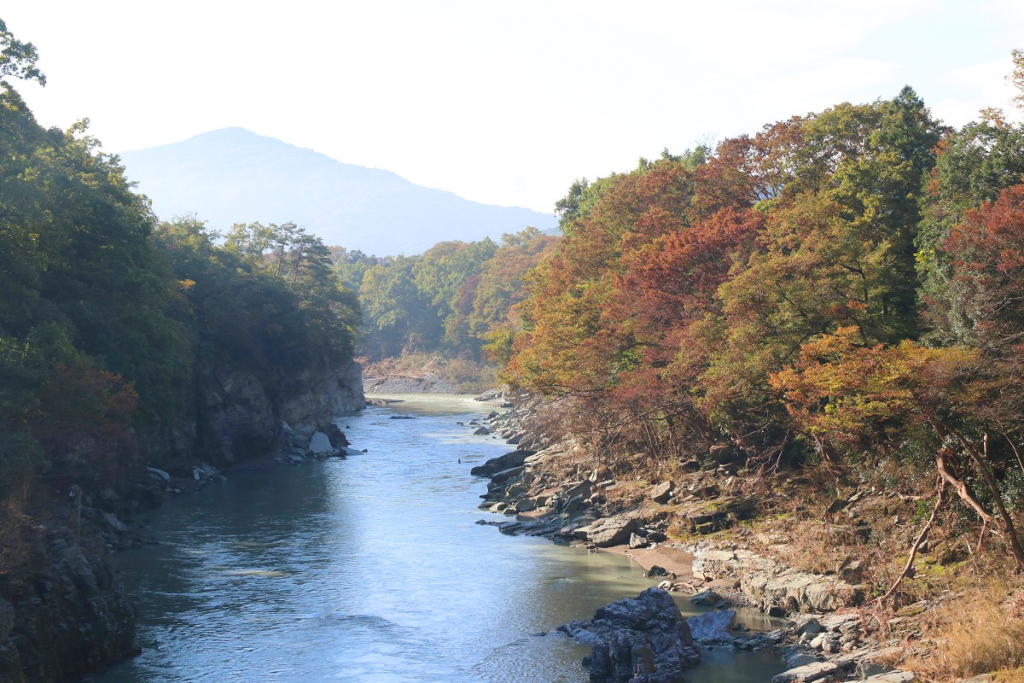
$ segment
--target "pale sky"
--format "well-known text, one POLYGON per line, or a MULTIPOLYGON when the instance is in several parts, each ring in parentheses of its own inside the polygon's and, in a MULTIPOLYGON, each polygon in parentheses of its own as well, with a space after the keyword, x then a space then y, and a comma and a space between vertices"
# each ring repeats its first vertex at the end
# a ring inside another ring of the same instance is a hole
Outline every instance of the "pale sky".
POLYGON ((48 86, 18 85, 42 125, 63 127, 86 116, 109 154, 172 142, 215 129, 234 125, 318 151, 344 162, 387 169, 421 185, 445 189, 471 200, 550 211, 574 179, 633 169, 639 156, 656 157, 665 146, 673 152, 760 128, 763 124, 846 101, 861 102, 894 96, 905 83, 913 86, 938 117, 955 126, 970 121, 982 106, 1009 106, 1011 49, 1024 47, 1024 0, 784 0, 626 1, 598 0, 435 1, 421 0, 222 2, 218 0, 50 2, 41 0, 7 5, 0 14, 17 38, 37 45, 48 86))

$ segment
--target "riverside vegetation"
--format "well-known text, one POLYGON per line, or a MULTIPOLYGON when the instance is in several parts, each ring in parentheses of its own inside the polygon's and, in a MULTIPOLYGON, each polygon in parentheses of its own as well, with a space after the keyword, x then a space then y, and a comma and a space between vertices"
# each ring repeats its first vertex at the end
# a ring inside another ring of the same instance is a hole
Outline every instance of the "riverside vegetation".
MULTIPOLYGON (((549 399, 530 416, 528 447, 544 449, 531 460, 511 463, 492 484, 491 509, 541 518, 508 530, 531 530, 591 540, 594 533, 630 542, 632 526, 696 549, 713 547, 758 602, 781 613, 858 607, 871 638, 898 643, 888 656, 928 680, 950 680, 999 670, 996 681, 1020 676, 1024 554, 1021 531, 1024 502, 1024 388, 1020 374, 1024 248, 1024 128, 993 108, 958 130, 941 124, 909 86, 891 100, 849 104, 767 125, 762 130, 680 155, 670 154, 595 182, 577 181, 559 205, 562 237, 526 277, 524 294, 508 318, 491 328, 488 351, 510 388, 549 399), (819 600, 799 578, 791 585, 773 580, 781 571, 826 577, 842 589, 819 600), (574 528, 574 507, 592 509, 591 526, 574 528), (656 505, 631 522, 615 516, 656 505), (570 495, 585 480, 596 486, 570 495)), ((1009 81, 1024 93, 1024 53, 1016 51, 1009 81)))

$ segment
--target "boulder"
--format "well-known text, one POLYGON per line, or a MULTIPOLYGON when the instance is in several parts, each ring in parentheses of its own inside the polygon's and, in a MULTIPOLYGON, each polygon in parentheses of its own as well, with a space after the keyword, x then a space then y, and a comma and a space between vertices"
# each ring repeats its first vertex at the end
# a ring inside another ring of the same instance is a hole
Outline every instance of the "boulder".
POLYGON ((638 597, 617 601, 597 610, 593 620, 588 622, 574 622, 557 628, 580 642, 592 646, 592 655, 583 661, 590 670, 590 681, 599 682, 682 683, 684 670, 699 663, 701 657, 694 647, 689 627, 669 593, 662 588, 651 588, 640 593, 638 597))
POLYGON ((601 519, 585 527, 578 529, 574 534, 577 539, 589 541, 598 547, 608 547, 627 543, 631 535, 637 528, 637 518, 620 515, 601 519))
POLYGON ((810 647, 814 649, 819 649, 828 653, 834 653, 838 651, 839 647, 838 641, 831 635, 827 633, 821 633, 813 638, 810 642, 810 647))
POLYGON ((690 599, 691 603, 696 606, 714 606, 723 600, 715 591, 708 589, 694 595, 690 599))
POLYGON ((471 469, 470 473, 476 476, 489 477, 501 471, 516 467, 522 466, 527 458, 534 453, 527 451, 514 451, 488 460, 484 463, 471 469))
POLYGON ((825 629, 817 619, 812 617, 805 622, 799 627, 798 632, 800 635, 806 634, 810 636, 814 636, 820 633, 825 629))
POLYGON ((524 498, 517 502, 515 506, 516 512, 526 512, 530 511, 535 510, 537 506, 534 500, 529 498, 524 498))
POLYGON ((688 625, 693 639, 698 641, 713 642, 730 642, 733 638, 729 631, 734 623, 736 614, 734 610, 721 610, 708 612, 688 619, 688 625))
POLYGON ((315 454, 328 454, 333 453, 337 450, 331 443, 328 435, 320 431, 316 431, 312 436, 308 448, 308 450, 315 454))
POLYGON ((665 504, 671 498, 674 486, 670 480, 656 485, 650 489, 648 494, 651 500, 660 504, 665 504))
POLYGON ((808 683, 819 680, 829 678, 841 673, 841 667, 838 663, 832 662, 815 662, 788 670, 772 677, 772 683, 808 683))
POLYGON ((564 515, 572 515, 581 510, 584 506, 582 497, 577 495, 568 499, 560 511, 564 515))
POLYGON ((629 544, 628 544, 630 549, 634 549, 647 547, 649 543, 647 538, 640 536, 634 533, 630 535, 629 544))
POLYGON ((159 469, 154 467, 147 467, 146 470, 148 475, 153 479, 159 481, 170 482, 170 474, 165 471, 159 469))
POLYGON ((484 426, 480 426, 472 433, 475 435, 488 435, 492 432, 488 427, 484 426))
POLYGON ((130 530, 128 526, 112 513, 105 511, 99 511, 97 522, 108 530, 114 533, 121 534, 129 533, 130 530))

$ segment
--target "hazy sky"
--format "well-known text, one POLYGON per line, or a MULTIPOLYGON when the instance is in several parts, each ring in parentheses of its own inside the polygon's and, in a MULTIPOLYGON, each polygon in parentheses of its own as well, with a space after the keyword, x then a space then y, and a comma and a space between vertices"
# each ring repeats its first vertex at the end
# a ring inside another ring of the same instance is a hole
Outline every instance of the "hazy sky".
POLYGON ((892 95, 909 82, 939 117, 956 125, 972 119, 981 106, 1008 106, 1011 48, 1024 48, 1024 0, 778 0, 632 1, 590 0, 442 1, 416 0, 241 2, 178 0, 171 2, 20 2, 0 10, 11 32, 38 47, 48 86, 19 86, 42 125, 65 127, 86 116, 108 153, 177 141, 218 127, 239 126, 325 153, 344 162, 389 169, 421 185, 446 189, 473 200, 549 211, 575 178, 631 169, 640 156, 655 157, 665 147, 677 152, 701 142, 757 130, 762 124, 845 101, 862 102, 892 95))

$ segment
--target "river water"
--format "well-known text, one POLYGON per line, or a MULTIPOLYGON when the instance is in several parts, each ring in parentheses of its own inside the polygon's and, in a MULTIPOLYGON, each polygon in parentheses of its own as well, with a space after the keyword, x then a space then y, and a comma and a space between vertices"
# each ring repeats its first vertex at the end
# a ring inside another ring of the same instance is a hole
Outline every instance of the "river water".
MULTIPOLYGON (((354 447, 368 453, 316 463, 231 474, 228 480, 172 501, 143 519, 160 544, 119 553, 117 560, 126 584, 138 600, 141 655, 89 680, 99 683, 194 681, 343 682, 347 683, 470 682, 547 683, 588 681, 579 661, 588 651, 551 629, 570 620, 590 618, 598 607, 653 585, 628 558, 555 545, 544 539, 507 536, 476 521, 496 518, 477 509, 484 482, 468 473, 472 466, 509 450, 500 440, 472 435, 455 421, 468 421, 489 408, 465 398, 429 396, 339 419, 354 447), (394 415, 412 415, 416 419, 389 419, 394 415)), ((703 652, 704 662, 687 677, 691 683, 765 682, 784 668, 768 653, 733 653, 720 650, 703 652)))

